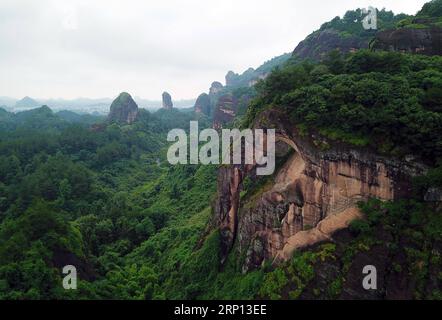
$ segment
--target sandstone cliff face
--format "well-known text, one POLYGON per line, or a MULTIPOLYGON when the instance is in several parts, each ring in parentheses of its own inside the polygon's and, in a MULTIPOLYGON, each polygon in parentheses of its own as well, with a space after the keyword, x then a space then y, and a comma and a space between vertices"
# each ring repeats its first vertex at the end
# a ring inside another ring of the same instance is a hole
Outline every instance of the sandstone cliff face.
POLYGON ((224 87, 223 86, 220 82, 216 81, 212 83, 210 88, 209 90, 209 94, 210 96, 214 96, 220 93, 224 87))
POLYGON ((195 103, 194 109, 196 113, 202 113, 208 116, 210 115, 211 108, 211 104, 209 95, 205 93, 203 93, 199 95, 195 103))
POLYGON ((233 87, 250 86, 250 82, 253 80, 259 79, 262 75, 259 73, 253 68, 249 68, 240 75, 231 71, 228 72, 225 77, 226 85, 228 87, 233 87))
POLYGON ((410 177, 424 170, 415 164, 381 157, 364 150, 357 150, 345 145, 334 145, 325 152, 316 147, 318 137, 310 136, 302 137, 294 126, 286 121, 283 114, 271 110, 262 116, 269 128, 277 128, 277 152, 284 155, 288 158, 275 175, 255 194, 249 199, 241 199, 244 178, 256 179, 254 166, 227 166, 220 168, 218 180, 218 196, 215 206, 215 222, 219 228, 222 241, 221 255, 223 263, 234 246, 245 259, 243 267, 244 272, 261 265, 264 260, 288 260, 294 251, 333 238, 334 233, 348 226, 351 221, 360 216, 356 202, 373 197, 388 200, 406 196, 410 191, 410 177))
POLYGON ((402 28, 394 30, 389 30, 378 33, 372 45, 373 49, 377 50, 396 51, 406 53, 415 53, 427 55, 442 55, 442 28, 432 26, 434 27, 423 28, 425 29, 402 28))
POLYGON ((112 122, 132 124, 135 121, 138 114, 138 106, 129 94, 125 92, 123 92, 113 101, 110 107, 110 112, 108 116, 108 121, 112 122))
POLYGON ((238 105, 237 101, 231 93, 220 96, 218 99, 215 110, 213 116, 213 128, 220 129, 227 124, 231 122, 235 118, 236 114, 237 105, 238 105))
POLYGON ((167 92, 163 92, 162 97, 162 105, 164 109, 171 109, 173 108, 173 104, 171 95, 167 92))
POLYGON ((293 56, 303 60, 304 59, 321 60, 330 52, 337 49, 344 53, 353 52, 360 49, 367 49, 369 46, 370 38, 367 32, 367 37, 349 36, 345 37, 340 35, 338 31, 331 29, 327 29, 315 32, 304 40, 300 42, 293 52, 293 56))

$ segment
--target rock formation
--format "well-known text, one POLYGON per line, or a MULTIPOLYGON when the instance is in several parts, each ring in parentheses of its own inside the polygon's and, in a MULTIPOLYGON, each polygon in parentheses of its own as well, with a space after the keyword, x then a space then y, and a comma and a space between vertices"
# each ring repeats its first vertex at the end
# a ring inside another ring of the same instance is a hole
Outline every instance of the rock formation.
POLYGON ((375 50, 396 51, 406 53, 415 53, 427 55, 442 55, 442 28, 433 26, 432 27, 415 29, 413 28, 401 28, 379 32, 372 44, 372 48, 375 50))
POLYGON ((203 93, 199 95, 195 103, 194 109, 196 113, 202 113, 206 115, 206 116, 210 116, 211 110, 211 104, 209 95, 205 93, 203 93))
POLYGON ((167 92, 163 92, 162 97, 162 107, 165 109, 171 109, 173 108, 173 104, 171 95, 167 92))
POLYGON ((249 86, 249 83, 254 80, 258 79, 261 75, 260 73, 255 72, 255 68, 250 68, 240 75, 231 71, 228 72, 225 77, 227 87, 232 87, 249 86))
POLYGON ((288 260, 295 250, 301 249, 332 238, 334 233, 346 227, 354 219, 360 216, 357 206, 358 201, 374 197, 384 200, 398 199, 410 193, 410 177, 423 171, 423 167, 414 163, 381 157, 369 151, 337 143, 333 144, 322 137, 314 135, 304 136, 299 133, 294 124, 290 123, 282 113, 271 109, 260 116, 262 123, 254 127, 277 129, 277 154, 284 155, 287 160, 275 175, 274 180, 267 183, 254 195, 248 201, 241 198, 242 184, 246 178, 256 181, 255 166, 251 165, 246 166, 236 165, 220 167, 218 179, 218 195, 214 209, 214 223, 219 228, 221 236, 221 259, 223 263, 234 246, 240 252, 234 256, 245 256, 243 267, 244 272, 261 265, 264 260, 288 260))
POLYGON ((209 94, 203 93, 198 97, 194 107, 196 113, 202 113, 213 118, 216 115, 221 98, 222 98, 226 95, 230 96, 230 94, 224 94, 224 86, 220 82, 216 81, 211 84, 211 86, 209 90, 209 94))
POLYGON ((210 88, 209 91, 209 95, 213 96, 219 94, 224 87, 223 86, 220 82, 216 81, 212 83, 210 88))
POLYGON ((236 86, 237 84, 237 79, 239 78, 239 74, 236 73, 232 71, 230 71, 225 75, 226 86, 236 86))
POLYGON ((214 111, 213 118, 213 128, 218 129, 222 129, 225 124, 229 123, 234 119, 236 115, 237 102, 232 94, 226 94, 221 96, 220 96, 217 102, 216 107, 214 111))
POLYGON ((125 92, 123 92, 113 101, 110 107, 110 112, 108 116, 108 121, 111 122, 130 124, 136 120, 138 113, 138 106, 129 94, 125 92))
POLYGON ((241 74, 230 71, 225 76, 226 86, 228 89, 250 87, 254 85, 260 80, 264 79, 277 67, 281 66, 285 63, 291 58, 292 54, 290 53, 286 53, 275 57, 267 61, 261 65, 257 69, 249 68, 241 74))
POLYGON ((15 104, 15 108, 23 108, 28 109, 35 108, 41 106, 41 104, 35 100, 27 96, 22 99, 16 102, 15 104))
POLYGON ((361 49, 365 49, 369 48, 369 44, 371 37, 361 37, 352 35, 344 37, 337 31, 333 29, 327 29, 315 32, 310 35, 304 40, 300 42, 293 52, 293 56, 302 60, 306 59, 321 60, 330 52, 337 49, 344 53, 353 52, 361 49))

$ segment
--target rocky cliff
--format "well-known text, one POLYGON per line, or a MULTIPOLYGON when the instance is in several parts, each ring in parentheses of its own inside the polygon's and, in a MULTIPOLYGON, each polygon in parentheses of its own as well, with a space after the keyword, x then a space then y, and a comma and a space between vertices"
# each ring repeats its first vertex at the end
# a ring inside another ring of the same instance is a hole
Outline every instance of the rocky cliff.
POLYGON ((15 104, 15 108, 21 108, 28 109, 35 108, 41 106, 41 103, 40 103, 33 99, 27 96, 22 99, 16 102, 15 104))
POLYGON ((209 94, 205 93, 200 94, 195 103, 194 108, 195 113, 202 113, 207 116, 212 117, 214 113, 214 110, 218 101, 218 99, 221 95, 224 87, 220 82, 214 81, 211 85, 209 89, 209 94))
POLYGON ((165 109, 171 109, 173 108, 173 104, 171 95, 167 92, 163 92, 162 97, 162 107, 165 109))
POLYGON ((208 116, 210 115, 211 111, 211 104, 209 95, 205 93, 203 93, 199 95, 195 103, 194 110, 197 113, 202 113, 208 116))
POLYGON ((223 89, 224 87, 220 82, 216 81, 214 81, 211 85, 210 89, 209 90, 209 95, 211 96, 215 96, 220 93, 223 89))
POLYGON ((237 99, 230 93, 223 95, 219 97, 216 103, 216 107, 214 111, 213 118, 213 128, 220 129, 227 124, 231 122, 235 118, 236 114, 237 106, 238 106, 237 99))
POLYGON ((138 114, 138 106, 129 94, 125 92, 123 92, 113 101, 110 107, 110 112, 108 116, 108 121, 111 122, 124 123, 129 124, 133 123, 136 119, 138 114))
POLYGON ((369 47, 370 37, 367 35, 372 34, 368 32, 366 37, 362 37, 353 35, 344 35, 336 30, 332 29, 325 29, 313 33, 304 40, 300 42, 293 52, 293 56, 301 60, 307 59, 318 60, 322 60, 330 52, 337 49, 344 53, 354 52, 360 49, 366 49, 369 47))
POLYGON ((219 228, 221 236, 221 260, 224 264, 231 249, 239 250, 235 257, 245 257, 243 264, 243 272, 259 266, 266 260, 288 260, 295 251, 325 241, 332 240, 335 233, 347 227, 351 221, 361 216, 357 207, 358 201, 374 197, 384 200, 396 199, 406 196, 410 191, 410 177, 423 171, 423 167, 414 163, 381 157, 367 150, 363 150, 343 144, 333 143, 318 135, 302 135, 295 125, 287 120, 283 113, 273 110, 266 112, 259 117, 261 121, 255 124, 256 128, 277 128, 277 155, 284 160, 272 178, 258 178, 255 174, 256 166, 225 166, 220 168, 218 179, 218 195, 214 209, 214 223, 219 228), (253 194, 243 195, 245 180, 258 185, 253 194))
POLYGON ((442 28, 434 26, 430 27, 420 28, 401 28, 392 30, 388 30, 380 32, 377 35, 371 46, 374 50, 395 51, 406 53, 415 53, 427 55, 442 55, 442 28))

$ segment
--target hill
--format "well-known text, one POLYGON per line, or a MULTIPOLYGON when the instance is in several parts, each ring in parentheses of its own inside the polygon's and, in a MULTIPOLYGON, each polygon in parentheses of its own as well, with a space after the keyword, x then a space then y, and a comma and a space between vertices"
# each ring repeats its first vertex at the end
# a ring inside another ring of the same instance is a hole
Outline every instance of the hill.
POLYGON ((20 109, 30 109, 35 108, 41 106, 41 104, 33 99, 27 96, 16 102, 14 107, 20 109))

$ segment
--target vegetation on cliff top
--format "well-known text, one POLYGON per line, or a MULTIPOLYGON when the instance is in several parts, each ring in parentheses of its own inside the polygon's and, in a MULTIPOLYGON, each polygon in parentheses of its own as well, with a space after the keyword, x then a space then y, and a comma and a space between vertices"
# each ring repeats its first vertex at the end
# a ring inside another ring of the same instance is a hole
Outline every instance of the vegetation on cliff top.
POLYGON ((442 155, 442 57, 437 56, 431 57, 380 52, 361 51, 344 57, 338 52, 333 52, 321 63, 290 64, 273 72, 265 81, 261 81, 256 87, 258 95, 249 108, 245 125, 252 123, 258 114, 266 108, 278 108, 289 114, 293 122, 306 128, 322 129, 332 138, 353 142, 345 136, 361 137, 354 142, 362 141, 382 153, 396 155, 412 154, 434 165, 442 155))

